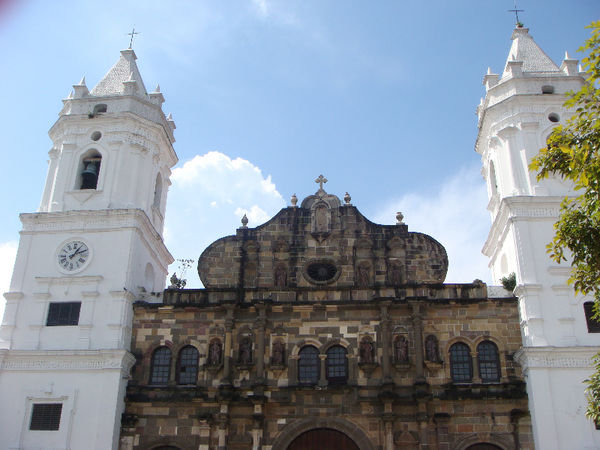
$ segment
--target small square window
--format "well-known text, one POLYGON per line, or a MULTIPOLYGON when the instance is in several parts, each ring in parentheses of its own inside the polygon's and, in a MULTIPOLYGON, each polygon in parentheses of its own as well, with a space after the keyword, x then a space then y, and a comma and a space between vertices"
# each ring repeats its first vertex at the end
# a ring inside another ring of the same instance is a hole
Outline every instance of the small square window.
POLYGON ((62 302, 58 303, 51 303, 50 302, 46 326, 71 326, 78 325, 80 312, 81 302, 62 302))
POLYGON ((600 333, 600 322, 593 318, 594 314, 594 302, 585 302, 583 306, 584 306, 584 310, 587 324, 588 332, 591 333, 600 333))
POLYGON ((62 407, 62 403, 38 403, 33 405, 30 425, 29 430, 49 431, 55 431, 59 430, 62 407))

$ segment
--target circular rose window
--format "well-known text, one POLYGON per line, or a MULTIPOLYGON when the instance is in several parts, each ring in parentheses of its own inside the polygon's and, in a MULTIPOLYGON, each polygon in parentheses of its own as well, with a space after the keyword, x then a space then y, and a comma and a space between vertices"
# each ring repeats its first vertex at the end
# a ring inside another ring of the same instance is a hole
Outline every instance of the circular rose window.
POLYGON ((338 269, 334 263, 330 261, 316 261, 308 264, 305 268, 304 274, 308 281, 314 284, 327 284, 333 282, 339 275, 338 269))

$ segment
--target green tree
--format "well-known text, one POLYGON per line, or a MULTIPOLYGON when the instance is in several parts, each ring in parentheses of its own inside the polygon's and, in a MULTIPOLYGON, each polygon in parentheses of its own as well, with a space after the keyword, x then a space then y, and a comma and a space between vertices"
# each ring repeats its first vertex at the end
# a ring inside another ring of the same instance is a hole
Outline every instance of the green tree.
MULTIPOLYGON (((559 218, 554 226, 555 236, 548 246, 548 251, 552 259, 557 262, 566 261, 566 251, 572 259, 572 269, 569 283, 573 285, 576 293, 595 296, 595 318, 600 319, 598 307, 600 303, 600 91, 600 21, 590 23, 591 36, 579 50, 588 54, 582 61, 588 82, 577 92, 571 92, 565 106, 573 109, 573 115, 564 126, 557 126, 547 140, 547 144, 532 161, 530 169, 536 171, 538 180, 556 175, 573 182, 577 195, 565 198, 562 202, 559 218)), ((595 365, 596 371, 587 383, 588 407, 586 415, 597 423, 600 423, 600 354, 596 359, 595 365)))

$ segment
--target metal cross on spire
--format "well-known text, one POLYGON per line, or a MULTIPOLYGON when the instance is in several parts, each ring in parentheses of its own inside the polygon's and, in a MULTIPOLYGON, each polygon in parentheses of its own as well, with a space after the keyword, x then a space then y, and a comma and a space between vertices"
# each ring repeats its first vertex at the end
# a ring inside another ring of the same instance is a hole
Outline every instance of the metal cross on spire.
POLYGON ((521 25, 521 22, 519 21, 518 12, 524 12, 524 10, 520 9, 517 8, 517 2, 518 1, 514 0, 514 9, 508 10, 508 12, 514 12, 516 17, 516 22, 517 26, 521 25))
POLYGON ((127 34, 131 36, 129 47, 129 49, 132 49, 133 40, 135 35, 140 34, 140 33, 135 31, 135 27, 133 27, 132 32, 131 32, 127 34))
POLYGON ((320 185, 320 190, 323 190, 323 184, 327 182, 328 181, 322 174, 314 181, 320 185))

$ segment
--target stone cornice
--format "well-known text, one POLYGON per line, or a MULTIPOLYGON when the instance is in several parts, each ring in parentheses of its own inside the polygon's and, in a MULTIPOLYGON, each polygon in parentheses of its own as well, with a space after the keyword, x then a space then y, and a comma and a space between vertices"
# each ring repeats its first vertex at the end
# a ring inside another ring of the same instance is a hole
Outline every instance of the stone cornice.
POLYGON ((82 370, 96 370, 119 369, 126 377, 135 361, 135 357, 126 350, 77 350, 47 351, 5 350, 3 357, 0 357, 0 370, 5 371, 45 371, 52 370, 59 371, 82 370))
POLYGON ((169 263, 173 261, 173 257, 166 247, 162 238, 150 221, 143 209, 104 209, 100 210, 76 210, 60 212, 21 213, 20 217, 23 227, 21 234, 69 232, 82 232, 113 231, 125 229, 137 229, 143 237, 151 237, 151 239, 145 239, 150 248, 159 254, 160 259, 169 263))
POLYGON ((499 209, 494 219, 482 251, 488 257, 492 255, 494 251, 494 247, 506 233, 510 224, 517 221, 522 220, 532 221, 537 220, 556 220, 560 211, 560 204, 564 197, 560 196, 515 196, 513 197, 506 197, 501 200, 499 209))
POLYGON ((521 365, 524 370, 539 368, 587 368, 592 369, 594 356, 600 352, 600 347, 594 346, 587 346, 585 347, 523 347, 514 356, 515 360, 521 365))

